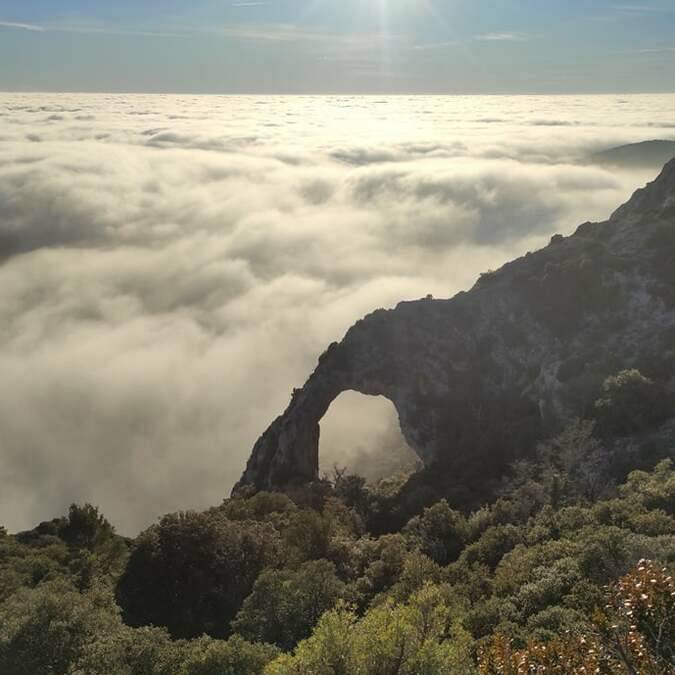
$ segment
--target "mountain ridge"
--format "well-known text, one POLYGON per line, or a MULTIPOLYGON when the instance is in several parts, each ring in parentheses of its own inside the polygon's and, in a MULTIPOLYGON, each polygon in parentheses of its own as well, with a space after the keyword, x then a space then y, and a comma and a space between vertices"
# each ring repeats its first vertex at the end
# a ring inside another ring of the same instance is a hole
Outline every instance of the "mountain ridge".
POLYGON ((675 140, 654 139, 614 147, 591 154, 588 159, 591 163, 624 168, 659 168, 675 157, 675 140))
POLYGON ((604 379, 625 368, 639 368, 671 392, 675 387, 675 160, 670 161, 656 180, 639 190, 604 223, 583 223, 570 237, 554 236, 548 247, 514 260, 496 271, 483 274, 471 290, 443 300, 427 299, 399 303, 394 310, 376 310, 353 325, 340 343, 333 343, 319 359, 319 365, 302 388, 295 390, 289 407, 258 440, 235 493, 249 487, 258 490, 280 489, 318 479, 320 420, 336 397, 346 389, 389 398, 397 409, 403 436, 438 480, 473 482, 490 477, 480 465, 490 463, 496 477, 512 461, 574 417, 584 417, 601 391, 604 379))

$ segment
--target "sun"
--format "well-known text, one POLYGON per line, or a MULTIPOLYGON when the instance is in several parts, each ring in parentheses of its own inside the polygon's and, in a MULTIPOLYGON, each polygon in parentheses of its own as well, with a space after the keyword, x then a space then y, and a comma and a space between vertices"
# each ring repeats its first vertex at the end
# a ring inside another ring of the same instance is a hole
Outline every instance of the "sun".
MULTIPOLYGON (((349 17, 355 30, 361 24, 366 24, 376 18, 381 21, 395 18, 402 19, 423 16, 431 17, 445 25, 446 21, 439 10, 440 6, 447 8, 447 0, 342 0, 342 9, 338 11, 349 17)), ((327 7, 333 8, 337 6, 333 0, 310 0, 301 11, 298 17, 300 21, 321 15, 327 7)), ((455 5, 454 1, 450 4, 455 5)))

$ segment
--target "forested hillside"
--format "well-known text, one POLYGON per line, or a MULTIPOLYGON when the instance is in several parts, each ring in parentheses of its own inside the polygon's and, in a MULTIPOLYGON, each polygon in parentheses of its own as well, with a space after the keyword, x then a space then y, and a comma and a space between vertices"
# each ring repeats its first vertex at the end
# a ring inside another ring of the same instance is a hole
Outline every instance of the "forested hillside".
POLYGON ((398 494, 408 478, 399 476, 371 485, 341 469, 328 479, 288 493, 263 493, 227 500, 210 511, 169 514, 132 541, 121 537, 93 505, 73 506, 67 515, 18 534, 0 533, 0 672, 4 675, 405 675, 532 673, 672 673, 675 661, 675 473, 670 453, 645 445, 611 454, 597 421, 575 421, 558 436, 540 445, 535 458, 514 465, 497 498, 472 513, 456 511, 444 499, 422 509, 399 527, 403 512, 398 494))

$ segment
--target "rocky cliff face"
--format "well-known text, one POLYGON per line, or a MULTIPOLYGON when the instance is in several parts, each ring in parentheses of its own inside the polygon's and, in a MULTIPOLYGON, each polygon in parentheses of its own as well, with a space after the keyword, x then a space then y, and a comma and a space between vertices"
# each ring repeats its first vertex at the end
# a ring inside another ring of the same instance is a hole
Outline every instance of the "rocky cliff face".
POLYGON ((672 390, 675 386, 675 160, 671 161, 654 183, 639 191, 605 223, 585 223, 570 237, 555 236, 547 248, 505 265, 501 270, 483 275, 473 289, 448 300, 427 299, 399 304, 393 311, 378 310, 355 324, 340 343, 331 344, 306 384, 295 392, 288 408, 259 439, 237 488, 274 489, 315 480, 318 474, 319 424, 334 398, 346 390, 387 397, 397 409, 403 434, 428 468, 439 475, 462 474, 463 466, 472 465, 480 473, 487 464, 497 473, 509 460, 533 447, 535 441, 560 427, 568 418, 584 414, 597 396, 604 378, 622 369, 636 367, 672 390))

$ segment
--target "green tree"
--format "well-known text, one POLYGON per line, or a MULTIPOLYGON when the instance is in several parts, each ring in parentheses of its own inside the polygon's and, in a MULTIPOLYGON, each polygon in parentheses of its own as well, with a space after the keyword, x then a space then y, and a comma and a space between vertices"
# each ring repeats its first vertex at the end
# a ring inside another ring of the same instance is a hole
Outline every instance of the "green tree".
POLYGON ((635 471, 630 474, 625 485, 621 486, 620 493, 625 498, 638 501, 648 509, 661 509, 670 515, 675 515, 675 471, 672 460, 666 458, 656 466, 653 472, 635 471))
POLYGON ((296 561, 316 560, 328 557, 331 539, 331 521, 320 512, 310 509, 303 509, 293 513, 289 519, 289 523, 283 533, 283 540, 289 559, 296 561))
POLYGON ((485 530, 479 539, 465 548, 462 553, 461 558, 464 562, 471 564, 479 563, 494 569, 505 555, 523 540, 523 529, 512 525, 501 525, 499 526, 492 526, 485 530))
POLYGON ((300 643, 293 654, 283 655, 271 663, 264 671, 264 675, 356 675, 357 671, 352 653, 355 629, 357 621, 356 613, 345 605, 341 604, 323 615, 311 637, 300 643))
POLYGON ((675 651, 675 583, 664 567, 643 559, 638 565, 609 589, 603 603, 594 611, 590 622, 576 625, 562 635, 539 641, 531 636, 524 648, 519 649, 512 636, 500 631, 483 645, 479 654, 480 675, 518 675, 526 673, 591 673, 637 675, 670 675, 673 671, 675 651))
POLYGON ((71 504, 68 515, 65 521, 58 531, 58 535, 70 546, 77 549, 86 549, 93 551, 102 547, 115 537, 115 530, 103 515, 99 512, 98 508, 89 504, 80 505, 71 504))
POLYGON ((251 593, 246 599, 233 625, 233 629, 251 641, 275 644, 285 650, 291 649, 301 640, 307 638, 323 613, 335 606, 339 599, 345 597, 346 585, 335 575, 335 566, 327 560, 306 562, 296 570, 267 570, 258 577, 251 593))
POLYGON ((437 563, 444 566, 457 559, 468 539, 468 524, 466 518, 460 513, 450 508, 448 502, 444 499, 424 510, 422 514, 411 519, 404 529, 403 534, 409 538, 415 546, 437 563))
POLYGON ((348 474, 345 470, 341 470, 336 467, 334 470, 334 478, 333 480, 335 496, 343 500, 349 506, 354 508, 363 515, 367 514, 369 497, 366 485, 366 479, 361 476, 353 474, 348 474))
POLYGON ((114 630, 119 626, 119 617, 112 598, 108 593, 95 591, 82 595, 66 583, 54 582, 35 589, 21 589, 0 605, 0 672, 4 675, 66 675, 77 662, 88 644, 94 641, 96 637, 114 630))
POLYGON ((587 420, 574 420, 558 436, 538 446, 539 469, 542 481, 549 495, 549 501, 556 509, 567 503, 575 503, 581 499, 595 501, 606 494, 612 486, 612 481, 609 475, 609 456, 602 444, 594 435, 595 422, 587 420))
POLYGON ((282 529, 288 525, 289 517, 298 508, 287 495, 280 493, 260 492, 246 499, 237 497, 226 500, 217 510, 224 514, 229 520, 253 520, 272 523, 278 529, 282 529))
POLYGON ((397 604, 390 600, 368 612, 359 625, 353 645, 355 672, 367 675, 457 675, 474 672, 471 656, 471 639, 458 624, 449 599, 449 589, 427 585, 412 596, 407 604, 397 604))
POLYGON ((152 627, 133 628, 123 625, 120 621, 118 626, 98 634, 84 646, 80 657, 68 675, 175 675, 180 672, 190 650, 190 644, 182 641, 173 641, 166 630, 152 627))
POLYGON ((260 572, 278 560, 279 547, 278 534, 270 524, 247 521, 230 521, 217 512, 201 513, 188 512, 164 516, 160 522, 139 536, 117 586, 117 598, 124 611, 125 620, 133 626, 147 625, 166 626, 174 637, 195 637, 206 633, 215 637, 226 637, 230 631, 229 624, 239 610, 260 572))
POLYGON ((654 428, 667 418, 671 405, 665 388, 641 374, 637 369, 623 371, 606 379, 603 385, 603 394, 596 402, 594 411, 601 433, 611 435, 626 435, 654 428))
POLYGON ((473 644, 469 635, 461 628, 455 609, 449 599, 451 589, 428 585, 412 595, 408 603, 397 603, 390 599, 373 608, 359 621, 354 612, 343 605, 323 616, 312 636, 298 646, 294 654, 282 656, 268 667, 264 675, 472 675, 475 671, 471 655, 473 644))
POLYGON ((365 568, 362 575, 357 579, 355 585, 361 597, 364 606, 378 594, 388 590, 399 580, 404 567, 406 558, 409 552, 407 542, 401 534, 383 535, 376 540, 365 538, 359 543, 363 549, 362 554, 365 560, 365 568))
POLYGON ((444 578, 444 569, 427 556, 416 550, 408 554, 405 558, 403 568, 397 581, 385 595, 389 596, 399 602, 406 601, 415 593, 429 583, 440 584, 444 578))
POLYGON ((261 675, 268 664, 277 656, 278 652, 275 648, 268 645, 254 644, 249 643, 237 636, 233 636, 226 642, 207 639, 200 640, 190 645, 190 654, 180 669, 180 675, 261 675))

